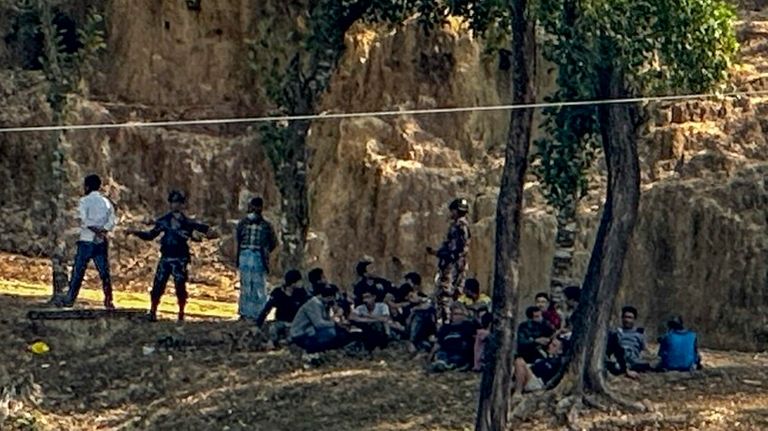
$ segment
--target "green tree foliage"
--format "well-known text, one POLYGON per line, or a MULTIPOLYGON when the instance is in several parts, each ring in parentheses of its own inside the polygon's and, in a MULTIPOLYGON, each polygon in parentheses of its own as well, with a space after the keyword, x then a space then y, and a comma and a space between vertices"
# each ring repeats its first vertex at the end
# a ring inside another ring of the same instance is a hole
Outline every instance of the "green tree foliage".
POLYGON ((61 113, 65 111, 67 95, 74 93, 83 93, 86 89, 84 78, 92 71, 92 64, 106 47, 104 21, 102 16, 95 9, 91 9, 77 30, 78 48, 76 52, 69 52, 65 44, 65 37, 66 29, 60 28, 56 25, 54 18, 55 11, 49 2, 45 0, 27 0, 19 3, 23 15, 34 17, 27 21, 37 24, 34 28, 26 30, 41 35, 44 42, 44 51, 39 61, 49 85, 48 101, 54 112, 61 113))
MULTIPOLYGON (((614 99, 672 93, 703 92, 714 88, 725 79, 738 49, 733 29, 734 13, 725 0, 550 0, 540 0, 540 20, 553 40, 547 55, 557 64, 563 88, 554 100, 570 96, 571 100, 614 99)), ((623 406, 641 410, 646 408, 640 403, 632 403, 612 393, 606 382, 603 364, 609 325, 622 280, 622 271, 638 216, 640 197, 640 169, 638 157, 637 138, 639 103, 595 104, 592 111, 568 108, 549 111, 548 127, 553 131, 553 139, 563 140, 545 147, 539 156, 543 159, 542 167, 550 170, 545 178, 553 201, 568 193, 577 196, 584 182, 578 179, 591 156, 589 147, 598 141, 606 158, 608 187, 602 215, 584 280, 579 306, 572 317, 573 331, 570 348, 566 355, 569 364, 556 392, 574 396, 563 403, 573 406, 569 419, 584 402, 585 392, 601 395, 623 406), (570 164, 556 159, 564 155, 574 157, 570 164), (549 150, 552 145, 559 146, 562 150, 549 150)))
MULTIPOLYGON (((733 6, 722 0, 539 0, 537 14, 548 38, 544 46, 544 56, 558 67, 557 90, 548 100, 553 101, 595 100, 597 92, 597 70, 609 62, 626 77, 626 94, 634 96, 645 96, 707 91, 724 80, 738 50, 732 23, 735 18, 733 6), (601 50, 600 46, 611 48, 607 51, 601 50)), ((596 106, 570 106, 546 109, 544 126, 549 136, 536 142, 536 172, 545 186, 545 194, 550 204, 559 210, 570 208, 585 194, 588 183, 586 173, 594 160, 600 146, 596 106)))
MULTIPOLYGON (((449 0, 317 0, 308 2, 299 17, 274 16, 272 20, 284 20, 284 26, 273 26, 268 20, 258 24, 262 35, 269 34, 271 30, 287 27, 292 29, 278 41, 265 38, 250 42, 248 62, 272 107, 271 115, 309 115, 317 113, 320 100, 330 83, 334 70, 344 51, 344 35, 357 22, 382 23, 397 26, 414 17, 428 30, 444 22, 451 16, 463 16, 472 30, 481 33, 506 24, 504 2, 500 0, 467 1, 449 0)), ((310 126, 309 120, 266 123, 260 127, 259 139, 273 167, 282 199, 281 206, 284 222, 282 227, 283 249, 282 264, 291 267, 301 267, 309 223, 307 178, 309 159, 306 141, 310 126)), ((283 14, 295 12, 284 6, 276 6, 283 14)))
MULTIPOLYGON (((300 25, 293 28, 285 38, 271 42, 266 38, 249 41, 248 63, 259 79, 273 108, 272 115, 296 115, 313 113, 313 109, 326 89, 336 65, 344 51, 344 35, 354 22, 383 23, 394 26, 400 25, 410 18, 415 18, 426 32, 446 22, 449 17, 463 17, 473 32, 498 38, 508 33, 509 22, 506 4, 503 0, 470 1, 466 0, 325 0, 310 2, 299 21, 300 25)), ((285 147, 287 122, 266 124, 260 127, 261 140, 274 167, 291 156, 285 147)), ((267 33, 266 28, 271 23, 263 22, 262 33, 267 33)))
MULTIPOLYGON (((71 95, 75 93, 84 93, 87 89, 85 82, 86 75, 91 72, 91 65, 101 51, 106 47, 103 17, 92 9, 77 30, 77 51, 71 52, 65 45, 65 30, 56 25, 54 7, 49 0, 22 0, 18 6, 22 12, 30 18, 26 22, 39 23, 35 32, 43 37, 43 53, 39 61, 48 84, 47 101, 51 108, 53 124, 60 125, 65 122, 71 105, 71 95)), ((57 130, 50 133, 50 148, 43 158, 42 176, 52 176, 48 186, 50 227, 49 232, 50 252, 53 274, 53 291, 52 300, 56 301, 68 284, 64 259, 65 243, 62 233, 65 229, 62 209, 66 207, 64 200, 64 192, 67 181, 66 162, 66 144, 63 131, 57 130)))

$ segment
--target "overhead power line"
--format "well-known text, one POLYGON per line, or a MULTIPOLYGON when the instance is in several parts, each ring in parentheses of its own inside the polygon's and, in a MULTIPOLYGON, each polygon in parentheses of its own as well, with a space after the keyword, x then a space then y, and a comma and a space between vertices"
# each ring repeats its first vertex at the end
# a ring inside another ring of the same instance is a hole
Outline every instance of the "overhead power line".
POLYGON ((338 113, 325 113, 306 115, 272 116, 198 119, 159 121, 132 121, 120 123, 101 123, 0 127, 0 133, 16 133, 41 132, 61 130, 65 131, 132 128, 149 128, 183 126, 196 126, 238 124, 256 124, 260 123, 344 119, 368 117, 378 117, 434 115, 455 113, 478 112, 507 111, 517 110, 614 104, 680 101, 700 99, 768 96, 768 90, 735 92, 716 94, 710 93, 609 99, 576 101, 552 102, 542 102, 527 104, 511 104, 441 108, 415 109, 338 113))

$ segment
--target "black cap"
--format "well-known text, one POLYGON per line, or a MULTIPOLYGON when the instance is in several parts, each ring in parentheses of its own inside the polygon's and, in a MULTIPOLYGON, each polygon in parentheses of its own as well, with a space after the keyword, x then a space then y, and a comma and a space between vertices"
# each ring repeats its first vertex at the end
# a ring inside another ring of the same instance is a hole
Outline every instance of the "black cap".
POLYGON ((451 202, 449 206, 450 211, 451 210, 456 210, 462 212, 468 212, 469 208, 469 204, 467 200, 463 198, 457 198, 451 202))
POLYGON ((253 197, 249 202, 249 206, 255 208, 259 208, 263 207, 264 202, 262 197, 253 197))
POLYGON ((186 201, 186 197, 183 192, 182 192, 178 190, 172 190, 169 194, 168 198, 168 202, 171 203, 185 203, 186 201))

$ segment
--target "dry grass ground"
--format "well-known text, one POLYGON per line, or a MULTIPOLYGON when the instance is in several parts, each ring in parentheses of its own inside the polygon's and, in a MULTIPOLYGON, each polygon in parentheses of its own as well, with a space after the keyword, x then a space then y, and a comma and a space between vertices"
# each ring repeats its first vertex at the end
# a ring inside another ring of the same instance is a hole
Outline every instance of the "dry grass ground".
MULTIPOLYGON (((23 263, 26 270, 0 273, 0 378, 18 383, 18 387, 36 388, 37 402, 22 401, 0 428, 36 430, 423 430, 471 430, 480 376, 470 373, 427 374, 421 361, 410 358, 400 346, 375 354, 372 359, 353 359, 338 353, 326 355, 324 365, 306 370, 297 354, 287 350, 264 352, 260 347, 261 335, 247 324, 235 321, 235 291, 216 295, 227 300, 211 300, 212 292, 196 296, 190 303, 191 320, 181 325, 174 322, 175 302, 171 294, 163 305, 164 319, 155 324, 119 319, 92 321, 29 321, 25 312, 40 307, 48 293, 48 286, 34 281, 44 266, 14 257, 13 266, 23 263), (52 347, 46 355, 31 354, 26 346, 41 338, 52 347), (142 352, 145 345, 157 349, 147 356, 142 352), (168 346, 168 336, 183 347, 168 346)), ((645 375, 637 382, 621 378, 611 380, 623 393, 654 406, 655 414, 643 416, 626 416, 619 412, 593 412, 584 420, 594 429, 723 430, 768 430, 768 379, 764 376, 768 357, 746 353, 705 351, 706 370, 696 374, 645 375), (645 419, 642 426, 618 426, 629 419, 645 419)), ((519 424, 515 429, 527 430, 558 429, 560 423, 544 411, 528 422, 519 424)), ((146 309, 146 292, 117 292, 116 300, 119 307, 146 309)), ((81 306, 96 307, 102 296, 92 283, 83 293, 81 306)), ((8 266, 8 256, 0 257, 0 269, 8 266)), ((197 286, 198 294, 208 288, 197 286)))

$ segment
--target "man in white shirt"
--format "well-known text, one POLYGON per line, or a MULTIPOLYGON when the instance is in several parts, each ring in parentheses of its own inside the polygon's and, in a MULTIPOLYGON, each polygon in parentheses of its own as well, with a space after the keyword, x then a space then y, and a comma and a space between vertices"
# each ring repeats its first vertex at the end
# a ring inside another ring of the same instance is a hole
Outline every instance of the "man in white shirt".
POLYGON ((88 175, 84 181, 85 196, 79 200, 79 214, 81 230, 73 270, 67 295, 59 305, 71 307, 74 303, 78 295, 89 262, 93 260, 102 282, 104 297, 104 306, 108 309, 114 309, 108 254, 108 233, 114 229, 116 224, 115 210, 111 202, 99 192, 101 185, 101 179, 96 175, 88 175))
POLYGON ((351 323, 362 331, 362 339, 365 349, 372 352, 376 347, 383 348, 387 345, 393 329, 401 331, 405 328, 392 320, 389 308, 385 303, 377 302, 377 295, 375 289, 365 290, 362 294, 363 303, 357 307, 352 311, 349 319, 351 323))

